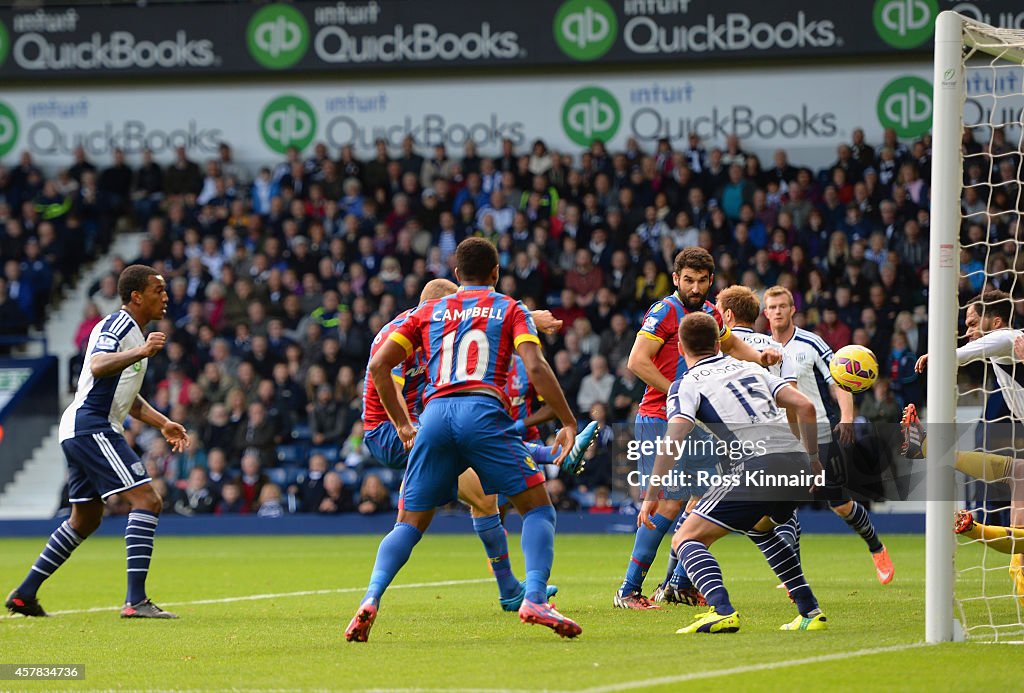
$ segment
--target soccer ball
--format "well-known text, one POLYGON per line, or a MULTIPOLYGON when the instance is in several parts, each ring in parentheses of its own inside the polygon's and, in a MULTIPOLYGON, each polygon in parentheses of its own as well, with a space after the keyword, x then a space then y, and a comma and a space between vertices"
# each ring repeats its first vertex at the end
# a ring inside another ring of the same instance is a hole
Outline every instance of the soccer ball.
POLYGON ((865 347, 857 345, 849 345, 840 349, 834 354, 829 367, 833 379, 840 388, 852 393, 858 393, 863 392, 870 388, 877 380, 879 368, 877 359, 871 350, 865 347))

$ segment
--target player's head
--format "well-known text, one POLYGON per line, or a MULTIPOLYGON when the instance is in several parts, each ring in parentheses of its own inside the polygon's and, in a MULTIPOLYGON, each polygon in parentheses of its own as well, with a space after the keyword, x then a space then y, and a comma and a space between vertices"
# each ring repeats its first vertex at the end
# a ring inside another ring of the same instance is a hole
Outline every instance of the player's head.
POLYGON ((708 251, 699 247, 689 247, 679 252, 675 258, 672 277, 680 299, 688 311, 699 311, 704 304, 714 280, 714 259, 708 251))
POLYGON ((971 301, 966 318, 968 338, 974 339, 994 330, 1010 327, 1011 320, 1014 308, 1012 299, 1009 294, 1003 291, 993 289, 984 292, 971 301))
POLYGON ((761 310, 760 302, 755 293, 750 288, 740 285, 735 285, 725 289, 718 294, 717 307, 727 326, 753 327, 761 310))
POLYGON ((680 350, 688 362, 691 363, 703 358, 717 354, 719 350, 719 330, 716 320, 709 314, 702 312, 694 312, 686 315, 680 324, 679 330, 680 350))
POLYGON ((150 267, 143 265, 130 265, 123 270, 118 279, 118 291, 123 305, 135 313, 141 324, 164 317, 168 299, 165 280, 157 271, 150 267))
POLYGON ((499 257, 495 246, 485 239, 480 237, 471 237, 461 241, 456 250, 456 277, 462 285, 495 286, 498 278, 499 257))
POLYGON ((422 290, 420 296, 420 302, 438 299, 456 293, 458 287, 452 282, 446 279, 438 278, 429 281, 422 290))
POLYGON ((764 312, 773 333, 785 332, 791 328, 795 311, 794 299, 791 292, 784 287, 776 285, 770 288, 765 292, 764 303, 764 312))

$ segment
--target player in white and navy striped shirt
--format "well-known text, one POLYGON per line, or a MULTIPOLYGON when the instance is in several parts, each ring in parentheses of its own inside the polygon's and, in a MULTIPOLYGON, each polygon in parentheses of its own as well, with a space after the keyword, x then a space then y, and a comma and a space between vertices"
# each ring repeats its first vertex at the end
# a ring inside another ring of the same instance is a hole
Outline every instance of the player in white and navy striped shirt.
POLYGON ((126 532, 128 589, 122 618, 177 618, 149 601, 145 588, 162 501, 151 485, 144 466, 123 437, 123 421, 129 416, 159 429, 175 452, 186 450, 190 442, 185 428, 157 411, 139 395, 148 359, 163 348, 167 336, 157 331, 144 338, 141 328, 164 315, 168 299, 165 281, 154 269, 141 265, 130 265, 121 273, 117 287, 123 303, 121 310, 105 318, 91 333, 75 400, 63 414, 58 431, 62 448, 68 463, 68 490, 73 512, 54 532, 22 584, 10 594, 5 604, 10 611, 28 616, 46 616, 36 597, 39 587, 102 522, 105 499, 119 493, 131 506, 126 532))
MULTIPOLYGON (((858 502, 852 499, 844 487, 845 481, 838 450, 833 439, 833 425, 839 438, 839 445, 848 446, 854 442, 853 423, 854 410, 852 394, 834 385, 829 368, 833 350, 819 336, 796 326, 793 320, 795 306, 791 292, 783 286, 773 286, 765 292, 764 313, 768 320, 774 340, 783 345, 783 361, 790 361, 796 373, 796 387, 814 403, 818 416, 818 443, 821 450, 821 460, 826 472, 826 483, 822 495, 833 511, 864 539, 871 554, 879 582, 887 585, 894 577, 894 568, 886 548, 879 538, 866 509, 858 502), (834 420, 833 400, 839 405, 840 418, 837 426, 834 420)), ((794 529, 795 548, 799 553, 799 529, 794 529)))
MULTIPOLYGON (((698 421, 709 428, 721 447, 728 446, 731 467, 726 474, 714 481, 673 537, 673 545, 682 565, 711 608, 677 633, 720 633, 740 630, 739 616, 732 605, 718 562, 708 549, 718 539, 733 531, 748 535, 760 549, 798 607, 799 615, 781 630, 824 630, 828 623, 803 575, 798 555, 774 529, 791 518, 798 503, 807 499, 811 471, 819 472, 815 407, 805 395, 757 364, 739 361, 719 352, 716 321, 707 314, 694 313, 684 317, 678 334, 689 370, 669 388, 667 403, 668 429, 664 445, 670 450, 683 441, 698 421), (789 489, 769 491, 750 478, 792 479, 789 489), (795 411, 803 436, 803 444, 793 433, 780 406, 795 411)), ((679 452, 659 453, 638 520, 647 527, 658 508, 661 482, 679 452)))

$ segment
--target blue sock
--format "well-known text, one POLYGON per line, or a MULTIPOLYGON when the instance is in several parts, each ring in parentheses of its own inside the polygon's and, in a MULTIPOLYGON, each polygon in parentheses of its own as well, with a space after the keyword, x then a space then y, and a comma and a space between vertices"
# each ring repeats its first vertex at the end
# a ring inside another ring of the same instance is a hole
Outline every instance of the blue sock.
POLYGON ((792 517, 785 523, 776 527, 775 532, 783 538, 796 554, 798 561, 800 558, 800 541, 802 529, 797 515, 794 513, 792 517))
MULTIPOLYGON (((686 573, 685 568, 679 560, 676 549, 672 548, 670 552, 665 583, 677 589, 687 589, 693 587, 693 584, 686 573)), ((683 511, 673 527, 672 534, 674 535, 681 527, 684 521, 690 515, 685 511, 683 511)))
POLYGON ((761 551, 780 581, 784 583, 790 596, 795 602, 800 613, 805 616, 818 608, 818 603, 804 577, 799 559, 788 543, 776 531, 762 533, 752 532, 748 535, 761 551))
POLYGON ((514 576, 509 558, 509 553, 506 533, 501 523, 500 514, 495 514, 491 516, 473 518, 473 526, 474 530, 484 545, 493 573, 497 581, 501 598, 507 598, 517 595, 520 589, 519 581, 514 576))
POLYGON ((529 511, 522 517, 522 534, 521 541, 525 559, 526 575, 526 600, 540 604, 547 603, 547 582, 550 575, 554 554, 554 545, 556 514, 552 505, 543 505, 529 511))
POLYGON ((867 511, 860 503, 853 501, 853 508, 849 515, 843 518, 850 528, 857 532, 867 544, 871 553, 876 553, 882 550, 883 546, 878 537, 875 529, 867 511))
POLYGON ((626 596, 641 591, 647 573, 657 554, 658 549, 663 538, 671 526, 673 521, 657 513, 652 520, 656 527, 653 531, 645 526, 639 527, 636 534, 633 550, 624 581, 620 589, 620 595, 626 596))
POLYGON ((44 549, 17 590, 22 597, 34 598, 42 583, 68 559, 73 551, 83 541, 65 520, 51 535, 44 549))
POLYGON ((560 452, 562 446, 546 446, 535 443, 526 442, 525 444, 534 460, 538 463, 545 464, 552 464, 560 452))
POLYGON ((380 543, 367 592, 363 598, 363 602, 371 598, 378 601, 399 571, 409 559, 413 548, 422 537, 422 533, 416 528, 406 523, 396 523, 393 529, 380 543))
POLYGON ((158 516, 148 511, 135 509, 129 513, 125 534, 127 557, 127 588, 126 603, 133 606, 147 599, 145 584, 152 556, 155 533, 158 521, 158 516))
POLYGON ((708 604, 715 607, 716 613, 723 615, 728 615, 735 612, 724 584, 720 565, 707 548, 699 541, 691 540, 685 542, 677 549, 677 553, 698 590, 703 594, 708 604))

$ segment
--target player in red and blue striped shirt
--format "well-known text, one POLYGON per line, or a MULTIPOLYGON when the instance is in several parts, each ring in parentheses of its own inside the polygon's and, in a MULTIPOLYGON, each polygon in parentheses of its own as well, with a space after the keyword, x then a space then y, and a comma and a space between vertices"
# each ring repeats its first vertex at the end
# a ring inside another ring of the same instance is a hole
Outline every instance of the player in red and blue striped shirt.
POLYGON ((577 424, 555 377, 542 354, 533 321, 523 305, 493 290, 498 278, 498 251, 486 240, 473 237, 461 242, 456 251, 456 275, 463 285, 456 295, 421 304, 383 343, 370 362, 371 375, 385 409, 410 454, 395 527, 381 543, 366 595, 345 633, 348 641, 367 641, 380 599, 429 525, 436 508, 455 498, 459 474, 470 467, 476 471, 485 492, 506 494, 523 518, 522 544, 526 565, 526 595, 519 612, 522 622, 543 624, 564 637, 575 637, 583 630, 546 602, 547 581, 553 560, 555 513, 544 485, 544 476, 515 431, 504 390, 513 351, 522 355, 530 379, 563 424, 556 437, 563 450, 556 462, 561 463, 573 446, 577 424), (428 379, 418 433, 393 386, 381 387, 392 380, 392 369, 415 353, 421 347, 427 362, 428 379))

